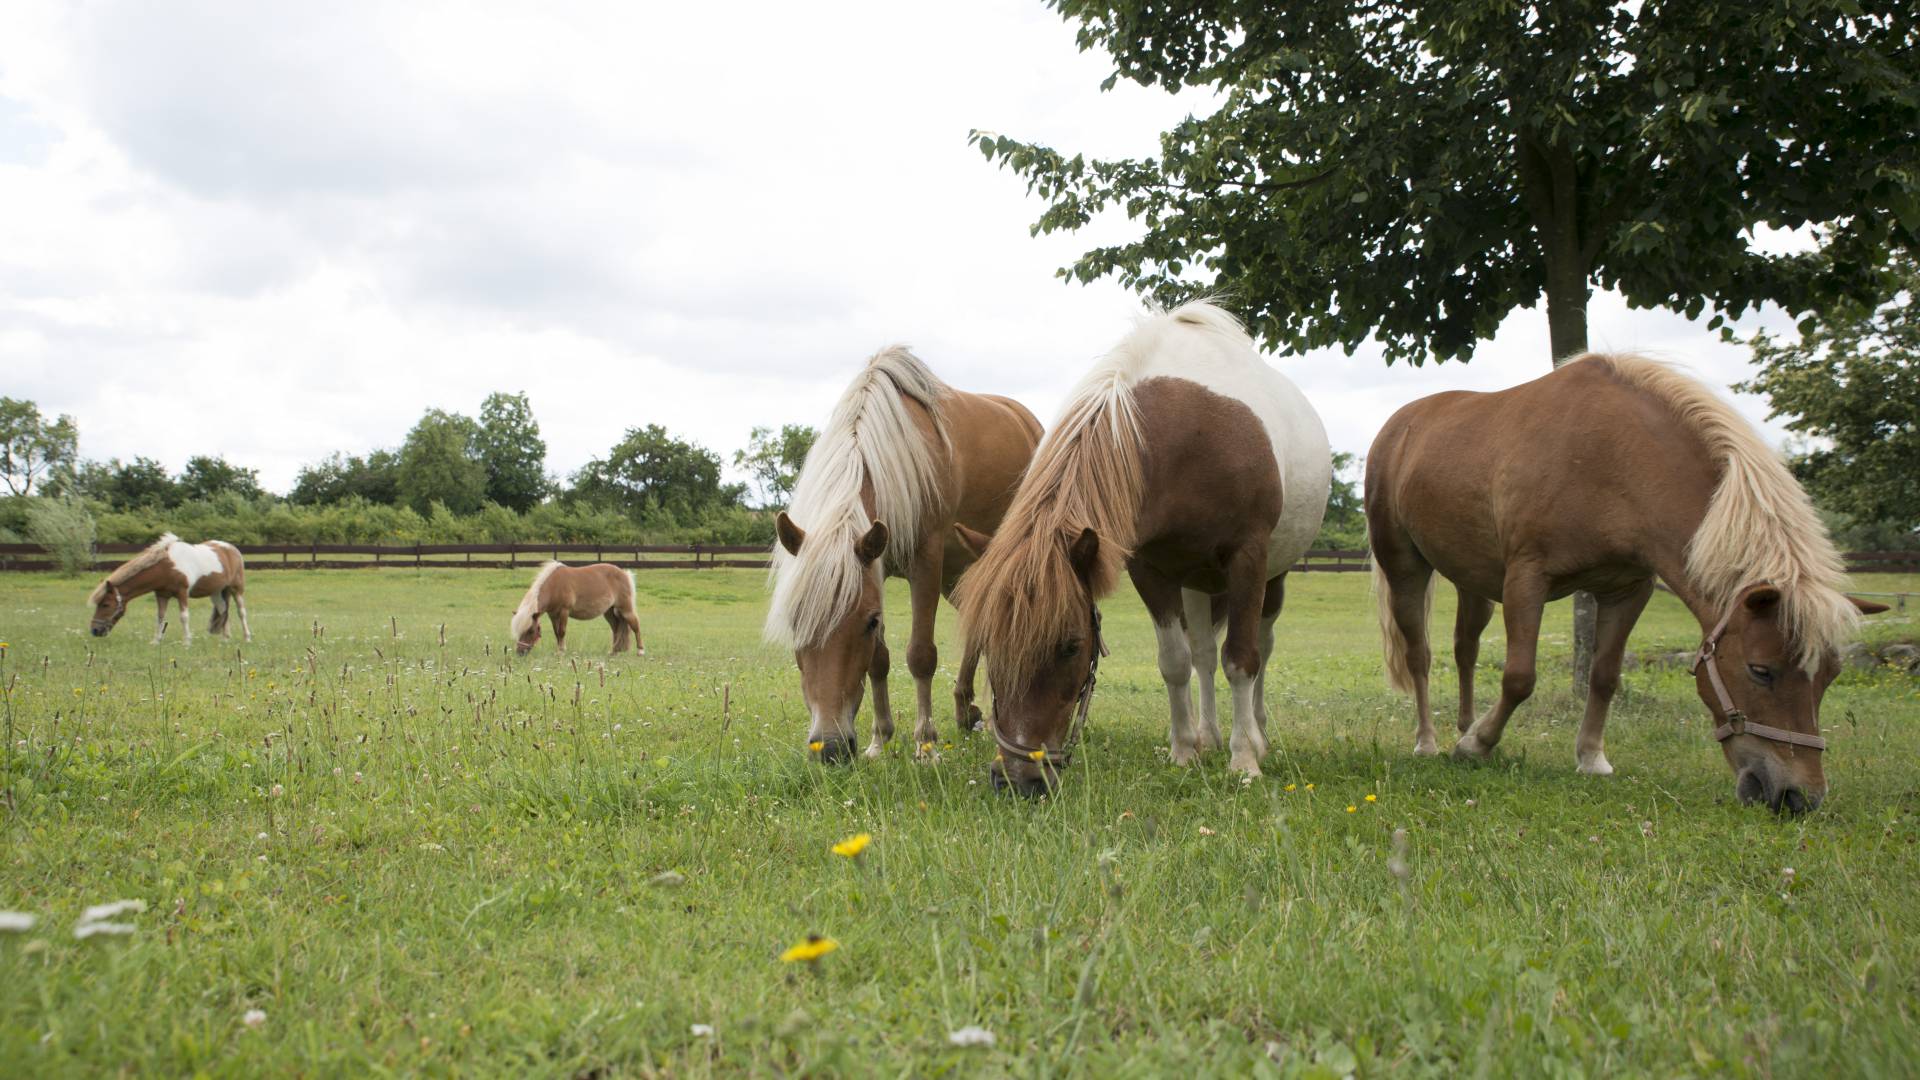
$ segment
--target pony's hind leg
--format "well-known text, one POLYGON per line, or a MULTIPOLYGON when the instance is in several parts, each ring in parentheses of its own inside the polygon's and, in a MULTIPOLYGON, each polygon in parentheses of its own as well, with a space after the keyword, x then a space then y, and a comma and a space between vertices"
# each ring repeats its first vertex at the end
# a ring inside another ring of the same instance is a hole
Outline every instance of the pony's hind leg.
POLYGON ((1474 681, 1481 636, 1492 615, 1494 602, 1457 588, 1458 602, 1454 641, 1459 687, 1459 712, 1456 729, 1463 733, 1469 729, 1475 717, 1474 704, 1474 681))
POLYGON ((210 635, 216 634, 224 638, 230 638, 230 632, 228 616, 230 603, 226 591, 220 591, 209 598, 210 616, 208 631, 210 635))
POLYGON ((611 644, 610 655, 618 655, 628 647, 628 633, 626 623, 616 609, 610 608, 603 616, 610 627, 612 640, 611 644))
POLYGON ((175 596, 175 601, 179 609, 183 635, 183 645, 190 646, 192 640, 190 614, 188 606, 188 596, 184 591, 175 596))
POLYGON ((1510 565, 1503 585, 1502 612, 1507 638, 1500 697, 1490 711, 1463 733, 1453 749, 1453 757, 1463 759, 1485 758, 1501 738, 1505 727, 1517 707, 1530 697, 1535 687, 1538 636, 1542 613, 1549 589, 1546 576, 1531 564, 1510 565))
POLYGON ((1262 659, 1259 641, 1265 592, 1265 537, 1241 551, 1229 565, 1227 629, 1222 653, 1224 669, 1232 695, 1233 709, 1229 770, 1251 778, 1261 776, 1260 763, 1266 751, 1265 739, 1256 732, 1254 694, 1262 659))
POLYGON ((155 597, 157 604, 157 612, 155 630, 153 642, 157 643, 162 642, 166 625, 166 612, 169 599, 169 595, 163 592, 156 592, 155 597))
POLYGON ((893 735, 894 725, 887 688, 887 680, 890 670, 890 653, 883 638, 876 638, 874 654, 867 674, 873 697, 873 714, 872 737, 864 754, 870 759, 880 759, 884 754, 886 745, 893 735))
POLYGON ((1374 555, 1373 582, 1380 620, 1388 682, 1393 688, 1413 694, 1416 710, 1416 755, 1428 756, 1439 753, 1432 723, 1428 687, 1431 658, 1428 628, 1434 582, 1434 569, 1406 538, 1388 536, 1377 530, 1371 538, 1374 555))
POLYGON ((1265 677, 1273 652, 1275 639, 1274 626, 1284 604, 1285 574, 1268 580, 1262 606, 1258 640, 1260 655, 1260 669, 1255 679, 1254 700, 1255 733, 1258 738, 1260 756, 1263 760, 1271 747, 1267 731, 1268 711, 1266 701, 1265 677))
POLYGON ((1577 736, 1576 753, 1577 771, 1593 775, 1609 775, 1614 771, 1604 752, 1604 730, 1613 696, 1617 689, 1627 638, 1653 592, 1653 580, 1649 579, 1625 594, 1600 598, 1596 624, 1596 649, 1591 669, 1586 710, 1577 736))
POLYGON ((1202 752, 1219 749, 1224 743, 1218 721, 1215 680, 1218 663, 1217 629, 1213 616, 1212 597, 1205 593, 1183 588, 1181 595, 1184 623, 1193 674, 1197 685, 1197 714, 1192 720, 1197 748, 1202 752))
POLYGON ((244 641, 251 643, 251 632, 243 592, 236 590, 232 590, 232 597, 242 628, 244 641))

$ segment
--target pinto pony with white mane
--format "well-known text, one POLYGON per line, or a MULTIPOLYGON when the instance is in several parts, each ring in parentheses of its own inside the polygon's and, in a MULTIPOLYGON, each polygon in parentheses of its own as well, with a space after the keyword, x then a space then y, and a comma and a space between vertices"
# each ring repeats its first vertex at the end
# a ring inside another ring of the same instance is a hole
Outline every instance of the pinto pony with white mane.
POLYGON ((518 655, 526 655, 542 637, 539 620, 544 614, 552 624, 558 652, 564 652, 569 617, 585 619, 604 617, 612 629, 612 654, 622 653, 632 644, 640 656, 645 652, 640 633, 635 600, 637 589, 631 572, 606 563, 571 568, 555 560, 543 563, 509 622, 518 655))
POLYGON ((238 610, 245 640, 252 640, 244 600, 244 560, 235 546, 218 540, 188 544, 168 532, 143 551, 113 571, 92 591, 88 602, 94 609, 89 630, 94 637, 105 637, 125 614, 129 601, 153 592, 158 606, 154 642, 162 640, 169 599, 178 603, 184 644, 191 644, 188 598, 209 598, 212 610, 208 633, 229 636, 229 605, 238 610))
POLYGON ((1575 745, 1579 772, 1610 774, 1602 736, 1628 636, 1660 578, 1688 608, 1704 631, 1694 675, 1742 800, 1796 813, 1817 806, 1826 792, 1818 703, 1839 669, 1838 652, 1860 615, 1886 609, 1844 596, 1844 567, 1806 494, 1746 422, 1704 385, 1664 364, 1636 356, 1587 354, 1528 384, 1493 393, 1449 392, 1414 401, 1389 418, 1367 457, 1365 503, 1389 682, 1415 697, 1417 754, 1437 753, 1426 688, 1430 661, 1427 627, 1435 572, 1454 583, 1459 601, 1454 635, 1460 695, 1455 758, 1485 758, 1535 684, 1537 641, 1544 603, 1577 591, 1591 591, 1600 602, 1588 700, 1575 745), (1502 605, 1507 647, 1498 701, 1483 717, 1473 716, 1473 675, 1479 640, 1497 602, 1502 605))
POLYGON ((1287 572, 1317 537, 1331 485, 1331 450, 1319 416, 1295 386, 1262 359, 1236 318, 1208 302, 1194 302, 1145 319, 1083 378, 1029 468, 997 535, 962 534, 981 557, 955 593, 969 649, 982 651, 994 691, 993 731, 1001 752, 991 774, 995 784, 1033 795, 1053 788, 1091 698, 1093 668, 1102 649, 1096 606, 1126 569, 1153 619, 1170 707, 1171 760, 1184 765, 1221 743, 1213 687, 1217 634, 1225 627, 1224 664, 1232 692, 1231 769, 1256 777, 1266 751, 1264 681, 1287 572), (1189 686, 1197 674, 1200 686, 1197 725, 1189 686))
MULTIPOLYGON (((844 393, 802 466, 789 510, 777 515, 766 640, 794 651, 811 720, 807 744, 825 762, 849 760, 856 748, 855 718, 868 681, 874 692, 873 736, 867 756, 880 755, 894 728, 886 685, 891 658, 884 639, 882 581, 889 574, 909 579, 912 611, 907 660, 916 687, 915 753, 929 757, 938 735, 932 721, 931 685, 938 659, 933 633, 938 602, 973 559, 951 531, 956 522, 987 530, 995 529, 1040 436, 1040 424, 1027 409, 1008 398, 964 392, 947 385, 905 347, 894 346, 873 356, 844 393)), ((954 693, 958 728, 972 729, 979 711, 972 705, 975 657, 964 656, 954 693)))

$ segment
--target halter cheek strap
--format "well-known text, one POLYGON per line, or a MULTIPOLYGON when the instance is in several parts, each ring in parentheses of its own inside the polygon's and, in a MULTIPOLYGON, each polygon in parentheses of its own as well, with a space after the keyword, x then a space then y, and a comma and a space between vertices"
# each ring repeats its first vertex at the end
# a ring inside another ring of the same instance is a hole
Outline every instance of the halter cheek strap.
POLYGON ((995 716, 989 716, 988 725, 1002 759, 1009 756, 1031 760, 1043 765, 1052 764, 1056 769, 1065 768, 1071 761, 1073 753, 1085 725, 1097 679, 1097 670, 1100 658, 1110 654, 1101 631, 1101 615, 1096 604, 1090 607, 1094 643, 1097 647, 1091 658, 1087 675, 1078 695, 1075 712, 1067 737, 1058 751, 1048 750, 1043 743, 1037 747, 1025 747, 1002 733, 995 716))
POLYGON ((1705 637, 1690 670, 1696 675, 1702 664, 1706 665, 1708 678, 1724 720, 1713 732, 1714 740, 1723 742, 1736 735, 1745 735, 1824 751, 1828 742, 1819 735, 1809 735, 1752 721, 1735 705, 1715 661, 1718 645, 1734 614, 1753 590, 1767 583, 1756 583, 1743 589, 1736 595, 1719 621, 1705 637))

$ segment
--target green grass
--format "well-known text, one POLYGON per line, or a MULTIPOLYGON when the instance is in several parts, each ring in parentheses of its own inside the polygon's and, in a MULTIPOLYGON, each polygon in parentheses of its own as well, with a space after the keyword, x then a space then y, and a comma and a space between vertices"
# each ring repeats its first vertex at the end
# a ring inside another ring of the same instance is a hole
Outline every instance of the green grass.
MULTIPOLYGON (((1384 690, 1364 577, 1306 574, 1293 581, 1270 683, 1276 749, 1265 780, 1243 787, 1217 754, 1189 771, 1165 763, 1165 708, 1146 619, 1130 594, 1106 605, 1111 646, 1083 750, 1059 798, 1033 804, 988 794, 988 739, 962 740, 931 767, 905 757, 831 770, 804 761, 805 724, 790 660, 759 644, 760 574, 664 571, 639 575, 647 656, 606 661, 603 623, 576 624, 573 658, 503 656, 506 617, 527 581, 524 572, 258 572, 252 581, 254 644, 152 645, 144 602, 108 640, 85 637, 84 581, 0 576, 0 628, 11 707, 0 907, 38 914, 38 927, 0 937, 0 1073, 681 1075, 758 1073, 1013 1074, 1705 1074, 1910 1073, 1919 1057, 1920 681, 1888 672, 1848 673, 1826 698, 1828 806, 1797 821, 1740 806, 1687 676, 1667 669, 1630 672, 1610 730, 1611 779, 1572 772, 1575 707, 1557 674, 1522 711, 1491 766, 1412 758, 1410 706, 1384 690), (147 902, 131 937, 74 939, 82 907, 125 897, 147 902), (776 958, 810 931, 841 943, 811 970, 776 958), (975 1023, 996 1033, 993 1049, 950 1048, 948 1032, 975 1023), (831 855, 829 844, 863 830, 875 841, 857 862, 831 855), (1405 879, 1389 872, 1394 829, 1408 830, 1405 879)), ((1658 596, 1635 637, 1636 650, 1690 649, 1699 630, 1670 597, 1658 596)), ((947 612, 936 700, 945 703, 957 654, 947 612)), ((1483 652, 1482 695, 1497 687, 1498 620, 1483 652)), ((1915 636, 1912 612, 1872 628, 1880 639, 1915 636)), ((1873 578, 1863 588, 1918 590, 1916 579, 1873 578)), ((1565 632, 1546 641, 1548 664, 1564 665, 1565 632)), ((890 625, 906 625, 904 591, 893 588, 890 625)), ((909 712, 911 684, 895 678, 895 709, 909 712)))

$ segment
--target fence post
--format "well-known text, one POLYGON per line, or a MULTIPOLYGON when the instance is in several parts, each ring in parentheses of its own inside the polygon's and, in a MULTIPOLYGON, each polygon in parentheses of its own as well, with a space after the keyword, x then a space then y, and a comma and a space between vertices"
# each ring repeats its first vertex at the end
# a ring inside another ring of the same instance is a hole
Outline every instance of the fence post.
POLYGON ((517 568, 517 542, 511 542, 508 544, 509 550, 509 556, 510 568, 517 568))
POLYGON ((417 541, 414 546, 414 550, 416 567, 420 566, 422 561, 421 546, 417 541))

